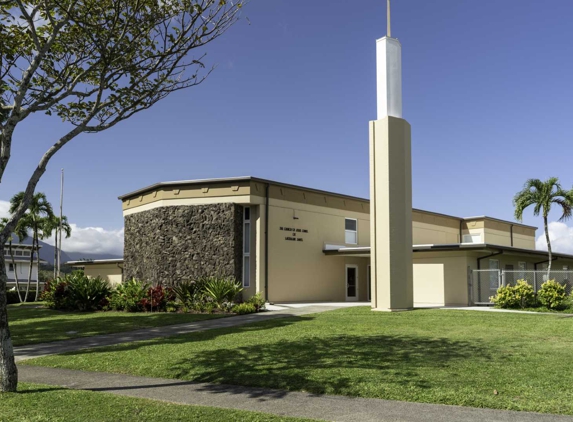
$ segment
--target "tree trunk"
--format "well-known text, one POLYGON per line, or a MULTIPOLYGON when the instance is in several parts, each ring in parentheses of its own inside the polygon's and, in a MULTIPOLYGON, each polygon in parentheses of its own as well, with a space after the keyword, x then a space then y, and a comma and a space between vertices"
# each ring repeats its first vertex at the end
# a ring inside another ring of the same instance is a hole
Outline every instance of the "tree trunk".
POLYGON ((549 258, 547 273, 547 279, 549 280, 552 264, 552 251, 548 228, 548 220, 547 216, 544 215, 544 225, 546 240, 548 248, 548 260, 549 258))
POLYGON ((12 263, 14 270, 14 277, 15 281, 16 289, 20 303, 22 303, 23 302, 21 294, 20 289, 17 272, 17 266, 15 261, 13 252, 12 247, 12 241, 10 241, 9 244, 9 251, 11 258, 12 263))
POLYGON ((35 298, 35 302, 39 301, 40 291, 39 293, 40 285, 40 280, 39 282, 40 274, 40 266, 39 245, 39 240, 36 241, 37 251, 36 257, 37 267, 36 288, 35 298))
POLYGON ((18 381, 18 373, 14 357, 14 353, 10 333, 8 322, 7 307, 7 276, 4 255, 4 246, 2 242, 0 246, 1 255, 0 253, 0 392, 16 392, 18 381))
POLYGON ((33 268, 34 255, 35 235, 35 230, 33 235, 32 242, 32 248, 30 256, 30 260, 28 277, 24 301, 27 302, 28 297, 31 283, 32 272, 33 268))

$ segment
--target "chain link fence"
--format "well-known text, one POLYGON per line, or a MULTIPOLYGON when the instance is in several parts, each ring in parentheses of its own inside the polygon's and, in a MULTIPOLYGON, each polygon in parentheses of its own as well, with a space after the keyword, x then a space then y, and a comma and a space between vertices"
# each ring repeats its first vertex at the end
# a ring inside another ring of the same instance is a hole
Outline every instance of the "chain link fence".
POLYGON ((567 294, 571 294, 573 287, 573 271, 552 271, 548 274, 546 270, 540 270, 536 271, 530 270, 516 270, 512 271, 502 271, 501 275, 502 279, 502 285, 505 286, 509 285, 514 286, 518 280, 525 280, 533 287, 535 292, 536 292, 540 289, 542 284, 548 280, 553 280, 564 286, 567 294))
POLYGON ((473 270, 471 280, 472 284, 471 288, 472 296, 472 302, 475 304, 490 304, 491 302, 489 298, 496 295, 497 290, 501 285, 502 278, 500 270, 494 269, 485 269, 483 270, 473 270))
POLYGON ((573 290, 573 271, 552 271, 548 274, 546 270, 512 270, 484 269, 486 270, 473 270, 470 279, 471 284, 470 289, 472 296, 471 302, 478 305, 491 304, 490 297, 495 296, 499 287, 509 285, 514 286, 518 280, 525 280, 533 287, 535 292, 539 291, 542 284, 548 280, 554 280, 565 287, 566 292, 569 296, 573 290))

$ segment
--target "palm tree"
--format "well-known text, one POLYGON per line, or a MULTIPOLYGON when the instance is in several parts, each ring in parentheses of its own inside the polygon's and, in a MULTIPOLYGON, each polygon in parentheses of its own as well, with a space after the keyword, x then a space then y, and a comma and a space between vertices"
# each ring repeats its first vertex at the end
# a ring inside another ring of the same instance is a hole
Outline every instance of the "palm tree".
MULTIPOLYGON (((20 303, 22 303, 22 299, 18 277, 16 264, 12 248, 13 237, 11 234, 8 238, 9 252, 14 270, 14 278, 17 292, 20 303)), ((19 242, 24 241, 28 235, 25 228, 19 224, 15 227, 14 233, 18 238, 19 242)), ((0 232, 5 225, 9 222, 9 218, 2 218, 0 221, 0 232)))
POLYGON ((570 218, 573 212, 573 189, 568 191, 563 189, 560 184, 558 178, 553 177, 544 182, 538 179, 529 179, 525 184, 523 189, 515 195, 513 202, 515 209, 515 219, 522 222, 523 213, 526 208, 532 205, 534 206, 533 214, 538 217, 541 212, 543 217, 545 234, 548 250, 548 264, 547 275, 549 279, 552 262, 552 251, 548 228, 548 216, 553 204, 557 204, 562 209, 562 215, 558 221, 564 221, 570 218))
MULTIPOLYGON (((42 228, 45 223, 45 220, 54 216, 53 210, 51 205, 47 200, 46 195, 42 193, 35 193, 26 212, 20 220, 19 224, 27 231, 32 231, 32 250, 31 252, 28 279, 24 301, 26 301, 28 296, 30 287, 35 253, 37 254, 38 270, 39 272, 39 235, 42 228)), ((9 212, 14 214, 23 201, 24 196, 24 192, 20 192, 14 195, 10 202, 9 212)), ((39 273, 36 283, 36 299, 39 295, 39 273)))
MULTIPOLYGON (((47 238, 55 234, 54 253, 54 278, 58 277, 57 276, 57 268, 56 266, 58 254, 58 248, 62 248, 58 243, 58 230, 60 226, 60 217, 54 216, 45 220, 45 224, 42 228, 42 239, 47 238)), ((61 222, 62 230, 66 238, 70 238, 72 229, 70 225, 66 216, 62 216, 61 222)))

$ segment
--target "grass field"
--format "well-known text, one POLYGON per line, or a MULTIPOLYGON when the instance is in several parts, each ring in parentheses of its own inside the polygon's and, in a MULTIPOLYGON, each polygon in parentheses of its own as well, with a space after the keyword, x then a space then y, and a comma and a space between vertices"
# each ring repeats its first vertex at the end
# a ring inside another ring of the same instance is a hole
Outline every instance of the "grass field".
POLYGON ((223 315, 211 314, 207 315, 199 314, 153 313, 99 312, 61 312, 38 307, 33 305, 25 304, 21 305, 8 305, 8 313, 11 333, 13 342, 15 346, 48 342, 67 339, 134 330, 142 328, 154 327, 191 322, 221 317, 223 315))
POLYGON ((103 422, 139 422, 190 421, 213 422, 227 421, 232 422, 276 422, 283 421, 288 422, 305 421, 305 419, 287 418, 252 412, 221 409, 206 407, 179 405, 143 399, 130 398, 104 393, 72 390, 33 384, 24 384, 19 387, 20 392, 16 394, 10 393, 0 394, 0 422, 80 422, 92 421, 103 422))
POLYGON ((259 386, 322 393, 398 400, 567 414, 573 414, 573 319, 550 315, 532 315, 462 311, 422 310, 404 313, 375 313, 366 308, 348 308, 314 315, 269 321, 236 328, 214 330, 153 341, 125 344, 102 349, 82 351, 32 360, 29 364, 68 368, 251 386, 259 386))

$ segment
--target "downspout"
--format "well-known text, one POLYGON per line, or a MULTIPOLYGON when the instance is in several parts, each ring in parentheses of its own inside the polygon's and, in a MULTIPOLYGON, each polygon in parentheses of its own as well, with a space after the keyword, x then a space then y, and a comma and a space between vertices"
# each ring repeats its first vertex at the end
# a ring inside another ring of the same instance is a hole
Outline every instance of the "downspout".
POLYGON ((514 225, 512 223, 510 226, 510 231, 511 247, 515 246, 514 245, 513 233, 513 229, 514 225))
POLYGON ((463 219, 460 219, 459 232, 459 243, 462 244, 463 242, 463 219))
POLYGON ((266 184, 265 205, 265 212, 266 216, 265 221, 265 256, 264 260, 265 264, 265 298, 266 302, 269 302, 269 281, 268 283, 269 265, 268 251, 269 249, 269 210, 270 184, 268 183, 266 184))

